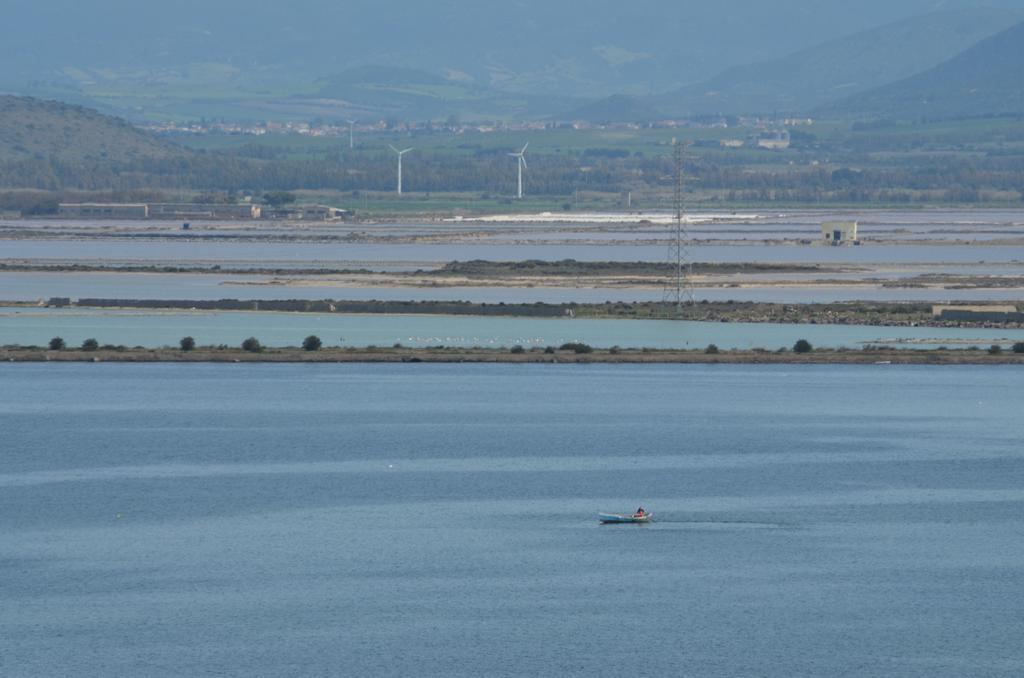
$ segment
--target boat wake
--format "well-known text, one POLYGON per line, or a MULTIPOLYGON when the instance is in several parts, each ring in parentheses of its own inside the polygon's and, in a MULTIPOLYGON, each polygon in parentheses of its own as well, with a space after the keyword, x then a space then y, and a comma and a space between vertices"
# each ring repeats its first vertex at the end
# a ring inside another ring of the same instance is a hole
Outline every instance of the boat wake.
POLYGON ((706 529, 710 530, 771 529, 780 529, 792 526, 783 523, 753 520, 733 519, 723 519, 711 518, 705 519, 664 517, 662 516, 651 522, 651 526, 655 525, 670 529, 706 529))

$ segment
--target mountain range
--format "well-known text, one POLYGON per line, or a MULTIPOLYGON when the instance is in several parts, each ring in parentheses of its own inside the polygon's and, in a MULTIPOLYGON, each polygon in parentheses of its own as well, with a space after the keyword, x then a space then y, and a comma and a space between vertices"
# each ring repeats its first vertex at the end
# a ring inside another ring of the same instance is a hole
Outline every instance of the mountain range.
POLYGON ((976 9, 933 13, 900 21, 810 47, 784 57, 751 65, 734 67, 705 82, 679 89, 654 98, 657 106, 675 113, 710 113, 724 111, 730 113, 806 112, 848 96, 903 79, 930 68, 1023 18, 1019 12, 995 9, 976 9))
POLYGON ((824 109, 823 113, 852 115, 864 118, 891 118, 900 119, 968 117, 1024 114, 1024 22, 982 41, 953 58, 931 69, 887 85, 843 99, 824 109))
POLYGON ((781 0, 732 0, 726 2, 647 0, 441 0, 421 4, 406 0, 293 0, 289 3, 252 3, 245 0, 179 0, 171 5, 123 0, 6 0, 4 13, 8 30, 0 44, 0 91, 62 99, 141 121, 208 117, 239 120, 396 117, 419 119, 446 117, 505 119, 558 117, 588 101, 604 112, 665 113, 804 111, 923 72, 1020 19, 1024 0, 984 0, 990 8, 979 8, 976 0, 781 0))
MULTIPOLYGON (((610 97, 572 111, 567 117, 597 121, 650 119, 708 114, 733 114, 746 113, 807 115, 824 111, 841 117, 857 100, 855 95, 870 92, 932 69, 1021 20, 1021 12, 1002 9, 978 9, 939 12, 904 20, 816 45, 777 59, 727 69, 715 77, 662 94, 643 97, 610 97)), ((973 61, 982 61, 985 55, 978 55, 973 61)))

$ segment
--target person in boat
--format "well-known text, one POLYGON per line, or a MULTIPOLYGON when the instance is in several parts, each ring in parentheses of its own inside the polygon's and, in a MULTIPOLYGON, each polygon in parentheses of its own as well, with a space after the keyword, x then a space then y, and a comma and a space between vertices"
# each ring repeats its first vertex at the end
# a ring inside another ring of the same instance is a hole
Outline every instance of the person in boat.
POLYGON ((640 506, 637 510, 634 515, 634 517, 639 518, 645 517, 646 513, 644 507, 640 506))

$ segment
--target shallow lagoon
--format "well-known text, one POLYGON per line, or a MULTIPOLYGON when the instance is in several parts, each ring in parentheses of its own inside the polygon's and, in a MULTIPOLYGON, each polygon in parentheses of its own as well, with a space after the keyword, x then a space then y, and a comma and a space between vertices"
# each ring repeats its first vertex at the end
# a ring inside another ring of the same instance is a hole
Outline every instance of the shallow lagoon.
MULTIPOLYGON (((412 300, 467 301, 481 303, 600 303, 606 301, 661 301, 665 291, 658 287, 511 287, 479 286, 427 287, 351 286, 341 282, 317 281, 313 284, 271 284, 271 280, 288 281, 288 276, 262 276, 209 274, 22 272, 0 272, 0 301, 37 301, 55 297, 125 299, 190 299, 194 300, 239 299, 267 299, 412 300)), ((879 285, 764 286, 695 288, 694 294, 696 300, 723 301, 727 300, 790 303, 824 303, 844 301, 1019 301, 1024 295, 1024 290, 1015 287, 948 289, 939 288, 883 287, 879 285)), ((782 278, 801 283, 823 275, 835 279, 851 279, 863 274, 783 274, 747 275, 741 277, 754 286, 782 278)), ((971 267, 947 267, 952 272, 964 274, 1021 275, 1021 267, 1007 266, 979 271, 971 267)), ((873 278, 893 278, 928 273, 929 269, 881 274, 866 274, 873 278)))
POLYGON ((1024 672, 1019 594, 1024 587, 1024 430, 1019 367, 379 365, 48 365, 0 365, 0 654, 4 677, 133 675, 257 677, 290 675, 463 676, 898 676, 911 678, 1016 677, 1024 672), (647 527, 599 527, 597 510, 632 510, 641 502, 659 521, 647 527))
MULTIPOLYGON (((479 259, 499 261, 575 259, 581 261, 666 261, 668 248, 663 245, 602 244, 552 245, 546 243, 493 245, 456 243, 398 244, 368 244, 190 241, 142 240, 48 240, 16 239, 0 241, 0 259, 27 259, 134 262, 231 264, 271 261, 299 266, 316 265, 374 266, 375 262, 443 262, 479 259)), ((918 263, 941 262, 964 264, 981 262, 1000 263, 1024 261, 1024 246, 1002 246, 906 245, 902 244, 843 247, 751 244, 747 245, 697 245, 689 249, 693 260, 704 262, 821 263, 918 263)))

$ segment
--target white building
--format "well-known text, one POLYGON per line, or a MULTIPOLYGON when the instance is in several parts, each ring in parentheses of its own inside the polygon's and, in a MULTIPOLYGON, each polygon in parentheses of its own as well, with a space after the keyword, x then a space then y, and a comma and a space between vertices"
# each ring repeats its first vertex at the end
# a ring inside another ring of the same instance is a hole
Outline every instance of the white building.
POLYGON ((844 243, 858 244, 858 222, 854 221, 830 221, 822 223, 822 235, 825 241, 832 245, 838 245, 844 243))

